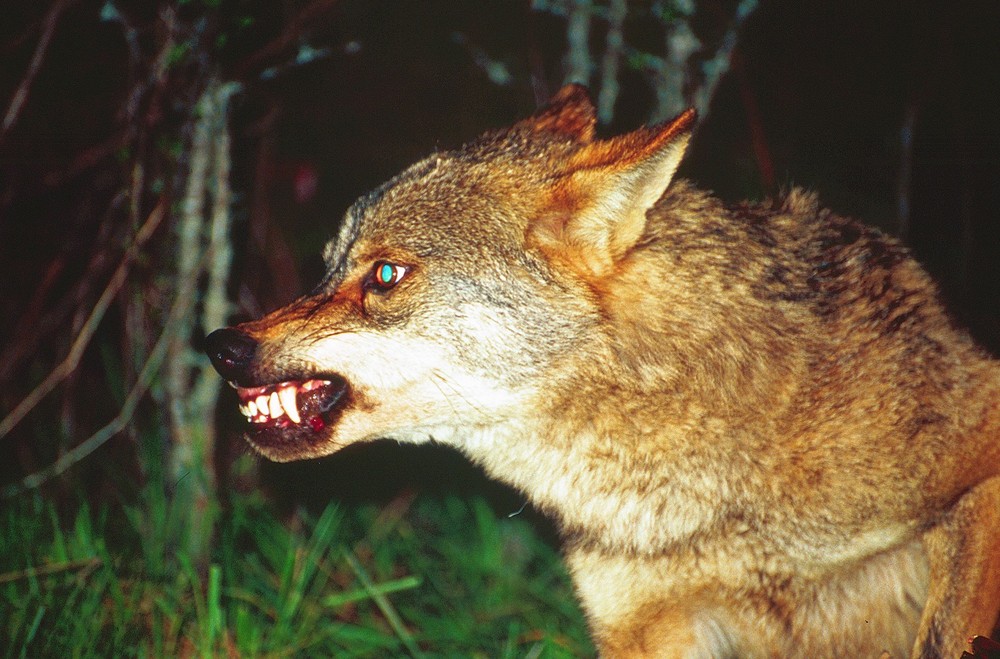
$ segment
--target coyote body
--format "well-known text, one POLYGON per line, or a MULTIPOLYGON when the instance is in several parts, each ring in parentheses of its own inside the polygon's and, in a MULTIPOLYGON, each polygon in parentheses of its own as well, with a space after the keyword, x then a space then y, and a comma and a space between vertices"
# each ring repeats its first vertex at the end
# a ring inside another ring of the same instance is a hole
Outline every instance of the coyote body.
POLYGON ((279 462, 328 454, 352 443, 380 438, 450 444, 523 493, 560 524, 568 566, 602 656, 727 657, 959 657, 970 635, 990 633, 1000 607, 1000 370, 946 314, 933 281, 896 241, 820 207, 813 196, 797 190, 778 201, 730 207, 674 176, 690 133, 694 113, 608 140, 595 139, 593 109, 584 89, 570 85, 532 118, 416 164, 351 207, 325 254, 329 272, 314 292, 256 321, 215 332, 208 339, 209 353, 223 377, 237 386, 253 447, 279 462))

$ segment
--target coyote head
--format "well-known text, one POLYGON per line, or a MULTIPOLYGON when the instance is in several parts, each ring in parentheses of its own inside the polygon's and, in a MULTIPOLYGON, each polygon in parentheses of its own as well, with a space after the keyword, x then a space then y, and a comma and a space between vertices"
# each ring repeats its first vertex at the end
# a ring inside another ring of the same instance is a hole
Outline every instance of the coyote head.
MULTIPOLYGON (((351 443, 378 438, 462 443, 539 412, 541 401, 572 395, 579 379, 565 363, 567 355, 601 354, 607 344, 600 322, 632 250, 643 241, 647 212, 666 189, 682 156, 694 117, 690 111, 669 123, 606 140, 594 139, 594 109, 582 87, 568 86, 547 107, 509 129, 487 134, 456 150, 432 155, 357 201, 346 213, 336 237, 325 247, 326 275, 313 292, 258 320, 213 332, 207 339, 207 351, 219 373, 236 388, 249 424, 248 439, 264 456, 281 461, 325 455, 351 443)), ((657 277, 662 273, 650 272, 633 276, 657 277)))

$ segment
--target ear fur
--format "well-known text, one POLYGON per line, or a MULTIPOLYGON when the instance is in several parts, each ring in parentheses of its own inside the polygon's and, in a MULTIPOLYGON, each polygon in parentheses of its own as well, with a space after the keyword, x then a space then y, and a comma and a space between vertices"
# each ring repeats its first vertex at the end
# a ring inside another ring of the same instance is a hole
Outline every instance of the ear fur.
POLYGON ((569 84, 564 86, 552 97, 548 103, 529 118, 517 123, 515 127, 536 131, 553 133, 571 138, 582 143, 592 143, 595 134, 596 112, 586 88, 578 84, 569 84))
POLYGON ((589 271, 596 276, 607 274, 615 263, 627 253, 641 237, 646 225, 646 214, 667 189, 685 152, 695 119, 695 110, 689 109, 671 121, 606 140, 588 143, 576 152, 564 169, 565 174, 552 195, 550 211, 537 230, 549 235, 539 236, 545 242, 556 242, 568 247, 589 271))

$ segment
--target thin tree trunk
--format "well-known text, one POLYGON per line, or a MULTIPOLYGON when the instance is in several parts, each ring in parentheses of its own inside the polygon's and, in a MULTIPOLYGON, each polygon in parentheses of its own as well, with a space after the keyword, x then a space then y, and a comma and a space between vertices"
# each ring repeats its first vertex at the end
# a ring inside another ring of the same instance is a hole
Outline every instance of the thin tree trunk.
MULTIPOLYGON (((223 326, 230 312, 225 290, 232 259, 229 238, 230 217, 228 100, 238 87, 233 83, 221 84, 213 80, 208 84, 197 105, 186 185, 178 226, 176 291, 184 290, 184 283, 206 277, 207 281, 202 300, 202 319, 205 327, 223 326)), ((205 356, 193 346, 191 339, 197 314, 191 314, 183 320, 173 336, 166 368, 165 389, 171 421, 171 443, 168 463, 175 504, 189 517, 183 526, 185 537, 178 539, 195 565, 206 565, 218 511, 214 464, 215 435, 214 417, 219 385, 205 356)))
POLYGON ((589 86, 593 65, 589 49, 590 21, 593 10, 591 0, 570 0, 569 5, 567 23, 567 71, 564 79, 565 83, 575 82, 589 86))

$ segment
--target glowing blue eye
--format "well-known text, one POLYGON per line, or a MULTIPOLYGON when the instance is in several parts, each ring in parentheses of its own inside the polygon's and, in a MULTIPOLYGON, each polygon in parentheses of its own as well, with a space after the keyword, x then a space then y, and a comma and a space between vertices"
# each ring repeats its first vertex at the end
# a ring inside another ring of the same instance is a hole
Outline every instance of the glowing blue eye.
POLYGON ((395 272, 391 264, 386 263, 382 265, 379 271, 379 278, 382 283, 388 283, 392 282, 395 276, 395 272))
POLYGON ((374 278, 377 285, 381 288, 388 289, 394 286, 402 279, 406 272, 406 268, 402 266, 387 262, 377 263, 374 272, 374 278))

